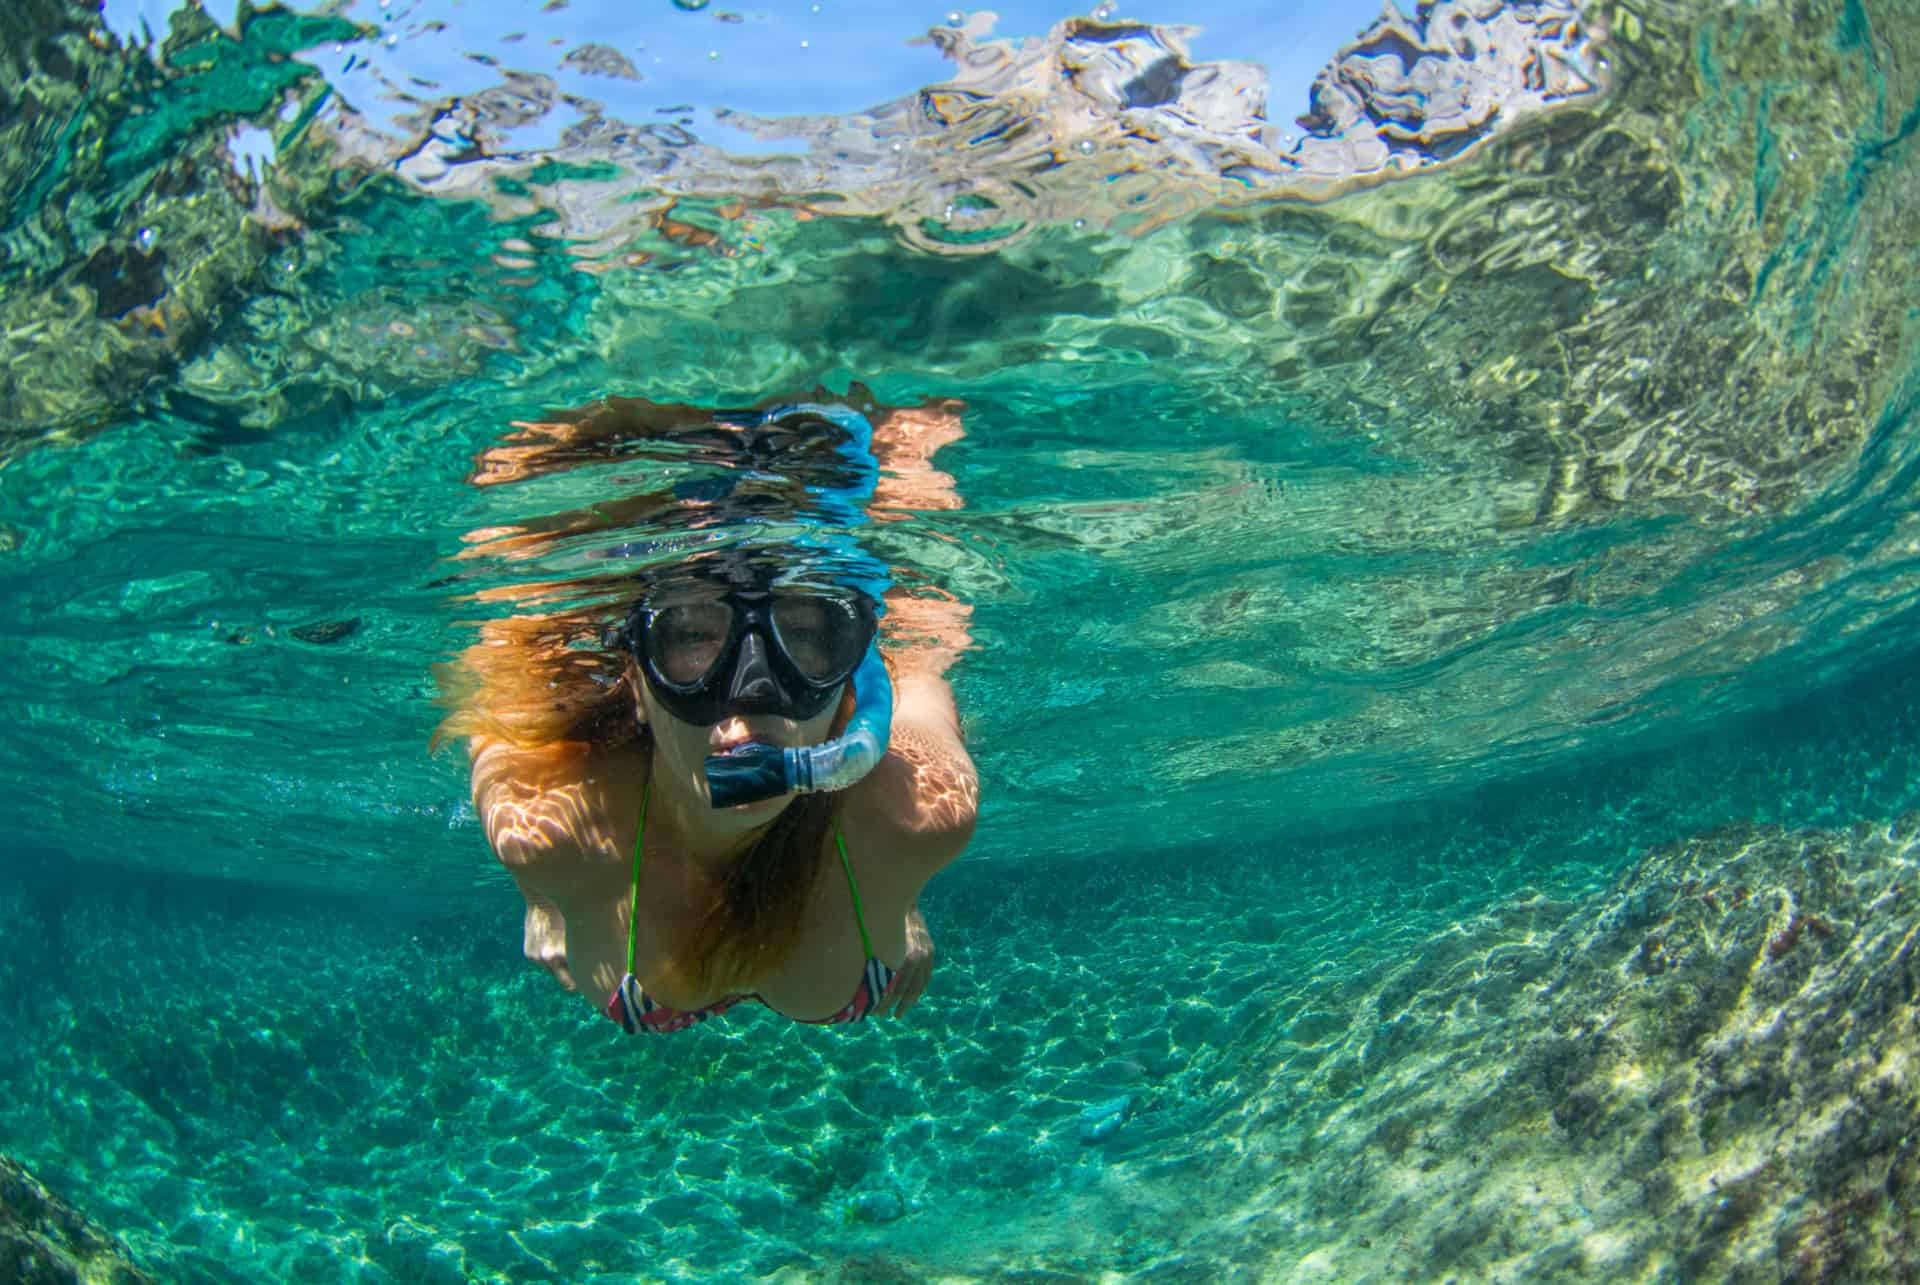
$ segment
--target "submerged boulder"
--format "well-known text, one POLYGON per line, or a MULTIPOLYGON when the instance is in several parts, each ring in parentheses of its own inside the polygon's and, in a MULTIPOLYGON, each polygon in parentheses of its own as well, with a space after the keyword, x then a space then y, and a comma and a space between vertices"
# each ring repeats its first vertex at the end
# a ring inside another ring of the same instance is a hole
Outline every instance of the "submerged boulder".
POLYGON ((19 1285, 64 1285, 85 1280, 90 1285, 150 1285, 155 1279, 133 1265, 116 1239, 51 1192, 21 1164, 0 1155, 0 1279, 19 1285))
MULTIPOLYGON (((1605 890, 1578 904, 1527 896, 1495 906, 1347 985, 1337 999, 1346 1019, 1332 1039, 1285 1029, 1248 1066, 1249 1130, 1224 1140, 1239 1163, 1237 1183, 1264 1169, 1271 1184, 1253 1201, 1255 1238, 1270 1247, 1265 1270, 1292 1280, 1382 1279, 1407 1273, 1487 1278, 1912 1279, 1920 1270, 1907 1198, 1920 1176, 1913 1121, 1920 1114, 1914 860, 1920 813, 1886 823, 1831 831, 1733 825, 1651 852, 1605 890)), ((1249 1226, 1237 1222, 1215 1231, 1222 1250, 1245 1246, 1249 1226)))

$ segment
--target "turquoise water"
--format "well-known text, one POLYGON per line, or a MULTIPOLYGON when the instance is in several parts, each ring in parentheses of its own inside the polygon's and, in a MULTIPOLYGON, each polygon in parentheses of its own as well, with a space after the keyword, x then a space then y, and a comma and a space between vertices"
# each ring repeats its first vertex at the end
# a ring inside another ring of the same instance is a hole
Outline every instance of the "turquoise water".
MULTIPOLYGON (((219 14, 109 5, 104 19, 49 2, 20 7, 1 57, 1 381, 2 769, 19 802, 5 846, 1 1143, 165 1280, 1150 1279, 1662 1278, 1884 1276, 1908 1260, 1826 1226, 1908 1227, 1899 1188, 1869 1161, 1775 1177, 1738 1226, 1713 1213, 1721 1182, 1762 1163, 1704 1123, 1654 1158, 1585 1121, 1580 1077, 1546 1076, 1535 1153, 1464 1102, 1481 1049, 1528 1067, 1538 1024, 1481 984, 1518 950, 1560 952, 1514 992, 1597 996, 1678 945, 1639 928, 1628 964, 1578 934, 1665 889, 1694 906, 1721 883, 1661 874, 1680 852, 1753 867, 1778 846, 1835 846, 1847 870, 1900 872, 1916 794, 1916 135, 1920 103, 1912 5, 1611 7, 1569 30, 1553 6, 1433 13, 1414 57, 1379 30, 1343 54, 1311 120, 1266 28, 1222 16, 1202 37, 1059 13, 1007 13, 998 46, 964 13, 893 66, 851 36, 898 16, 515 11, 496 31, 454 5, 219 14), (512 485, 475 485, 518 430, 615 396, 725 406, 859 384, 893 407, 952 398, 959 423, 891 515, 856 532, 905 585, 971 610, 952 679, 984 787, 977 841, 922 901, 940 952, 931 994, 906 1022, 807 1030, 747 1009, 667 1041, 626 1041, 519 956, 519 900, 485 849, 458 752, 429 757, 434 666, 510 612, 617 602, 594 553, 682 519, 600 510, 689 465, 616 447, 512 485), (749 101, 730 68, 791 37, 887 76, 872 82, 811 72, 749 101), (1542 1174, 1557 1223, 1469 1216, 1490 1172, 1542 1174), (1601 1199, 1616 1165, 1678 1194, 1601 1199), (488 541, 504 529, 565 529, 523 559, 488 541), (710 43, 728 72, 701 77, 676 50, 710 43), (1492 1156, 1471 1182, 1442 1163, 1455 1151, 1492 1156), (1418 1220, 1460 1192, 1450 1229, 1418 1220)), ((1742 879, 1787 898, 1773 920, 1729 921, 1760 995, 1789 967, 1807 1002, 1898 992, 1868 923, 1911 927, 1910 910, 1773 864, 1742 879)), ((1726 1063, 1754 1022, 1607 1065, 1608 1093, 1726 1063)), ((1855 1006, 1846 1020, 1888 1051, 1887 1111, 1916 1107, 1896 1018, 1855 1006)), ((1725 1107, 1652 1087, 1619 1116, 1720 1122, 1725 1107)), ((1779 1101, 1818 1102, 1836 1053, 1797 1061, 1779 1101)))
POLYGON ((1602 885, 1636 850, 1736 820, 1829 825, 1911 809, 1920 798, 1919 675, 1909 662, 1752 724, 1736 721, 1674 755, 1629 758, 1483 791, 1372 831, 1302 843, 1276 827, 1233 844, 1145 850, 1114 844, 1035 878, 995 843, 938 881, 923 904, 941 945, 937 990, 907 1021, 849 1038, 745 1010, 668 1045, 617 1040, 518 957, 512 894, 399 908, 350 888, 319 894, 118 872, 108 881, 50 862, 8 893, 8 1023, 31 1036, 5 1052, 8 1146, 117 1230, 166 1279, 581 1280, 750 1277, 780 1269, 858 1280, 1041 1266, 1067 1272, 1140 1271, 1199 1242, 1213 1265, 1263 1261, 1261 1244, 1236 1240, 1228 1211, 1274 1178, 1248 1165, 1262 1137, 1311 1136, 1320 1103, 1269 1069, 1281 1016, 1521 889, 1568 898, 1602 885), (1082 1111, 1127 1096, 1130 1118, 1108 1142, 1082 1141, 1082 1111), (1243 1116, 1249 1099, 1281 1115, 1254 1127, 1243 1116))

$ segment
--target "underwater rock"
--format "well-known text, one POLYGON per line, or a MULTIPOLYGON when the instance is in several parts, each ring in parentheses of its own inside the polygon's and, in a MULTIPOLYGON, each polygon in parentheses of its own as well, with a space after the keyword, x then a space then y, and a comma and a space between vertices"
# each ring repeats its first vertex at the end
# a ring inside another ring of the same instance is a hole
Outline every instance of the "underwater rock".
MULTIPOLYGON (((1745 9, 1761 23, 1706 23, 1700 10, 1676 3, 1622 16, 1596 60, 1627 67, 1603 103, 1537 119, 1442 173, 1357 194, 1331 210, 1342 226, 1318 245, 1316 281, 1293 271, 1305 256, 1264 246, 1249 268, 1292 287, 1279 306, 1294 326, 1273 348, 1273 375, 1319 421, 1361 429, 1384 408, 1417 406, 1444 417, 1457 441, 1499 446, 1484 463, 1510 482, 1499 502, 1501 524, 1559 526, 1619 511, 1673 508, 1730 516, 1788 506, 1826 479, 1826 466, 1863 448, 1910 349, 1906 290, 1839 289, 1823 278, 1820 263, 1884 263, 1887 283, 1913 280, 1916 241, 1900 183, 1844 188, 1844 177, 1888 130, 1874 70, 1888 57, 1852 33, 1854 22, 1906 47, 1894 59, 1909 67, 1912 26, 1893 4, 1820 4, 1803 11, 1745 9), (1793 48, 1796 80, 1836 86, 1765 120, 1757 147, 1750 108, 1767 54, 1793 48), (1711 44, 1715 69, 1704 72, 1686 51, 1711 44)), ((1281 236, 1307 222, 1288 216, 1268 223, 1281 236)))
POLYGON ((896 1221, 907 1213, 906 1201, 899 1191, 890 1186, 873 1186, 856 1193, 849 1204, 849 1216, 853 1221, 867 1223, 886 1223, 896 1221))
POLYGON ((9 1158, 0 1155, 0 1279, 15 1285, 64 1285, 83 1281, 91 1285, 151 1285, 154 1279, 133 1265, 113 1237, 52 1193, 25 1168, 9 1158))
POLYGON ((1079 1136, 1082 1143, 1091 1145, 1107 1141, 1117 1134, 1128 1118, 1132 1107, 1132 1097, 1122 1096, 1095 1103, 1083 1109, 1079 1117, 1079 1136))
POLYGON ((289 631, 293 637, 310 644, 325 645, 338 642, 350 636, 360 628, 362 622, 359 616, 346 619, 318 622, 296 627, 289 631))
POLYGON ((570 51, 563 60, 564 64, 586 75, 600 75, 637 82, 641 77, 631 60, 618 50, 608 45, 597 43, 586 43, 570 51))
POLYGON ((1282 1032, 1254 1062, 1267 1078, 1246 1088, 1249 1101, 1305 1092, 1320 1105, 1227 1141, 1272 1173, 1255 1223, 1274 1275, 1297 1280, 1346 1280, 1412 1271, 1422 1276, 1627 1278, 1672 1271, 1681 1279, 1916 1279, 1920 1258, 1904 1197, 1920 1179, 1920 966, 1911 949, 1920 903, 1920 814, 1887 825, 1829 832, 1741 826, 1697 836, 1650 855, 1585 904, 1515 901, 1441 935, 1346 989, 1353 1015, 1330 1066, 1282 1032))
POLYGON ((0 260, 12 275, 0 300, 0 401, 9 411, 0 432, 0 461, 38 442, 92 433, 122 415, 151 384, 194 355, 265 272, 275 249, 315 211, 337 202, 333 157, 312 146, 305 123, 329 94, 321 75, 287 56, 286 44, 356 36, 361 29, 339 18, 288 24, 243 8, 231 31, 220 28, 199 6, 173 6, 165 35, 152 50, 123 43, 109 34, 97 7, 52 0, 12 0, 0 15, 0 185, 15 195, 13 211, 0 225, 0 260), (232 147, 235 127, 252 127, 274 140, 274 157, 265 176, 241 165, 232 147))

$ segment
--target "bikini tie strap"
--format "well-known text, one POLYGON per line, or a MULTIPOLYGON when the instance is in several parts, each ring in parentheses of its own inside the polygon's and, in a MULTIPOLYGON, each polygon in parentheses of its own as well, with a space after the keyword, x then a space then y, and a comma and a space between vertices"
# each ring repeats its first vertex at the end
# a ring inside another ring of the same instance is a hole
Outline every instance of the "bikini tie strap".
POLYGON ((845 873, 848 883, 865 956, 869 960, 876 958, 864 920, 864 916, 859 892, 854 879, 843 836, 836 819, 834 823, 834 834, 841 864, 845 873))
POLYGON ((643 784, 643 792, 634 848, 632 895, 630 906, 626 972, 628 980, 634 978, 637 947, 637 914, 644 830, 650 794, 650 779, 643 784))

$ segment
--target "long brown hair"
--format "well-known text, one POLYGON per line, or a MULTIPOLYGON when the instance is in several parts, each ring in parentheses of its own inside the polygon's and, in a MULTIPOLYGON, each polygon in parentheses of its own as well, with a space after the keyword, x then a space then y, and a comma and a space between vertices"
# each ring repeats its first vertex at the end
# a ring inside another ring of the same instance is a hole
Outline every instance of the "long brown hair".
POLYGON ((519 615, 480 623, 478 641, 462 650, 453 660, 433 666, 438 692, 435 703, 447 711, 430 738, 430 752, 438 752, 457 738, 484 737, 531 749, 568 742, 612 749, 645 733, 635 718, 624 657, 601 645, 609 626, 603 614, 574 609, 546 615, 519 615))

